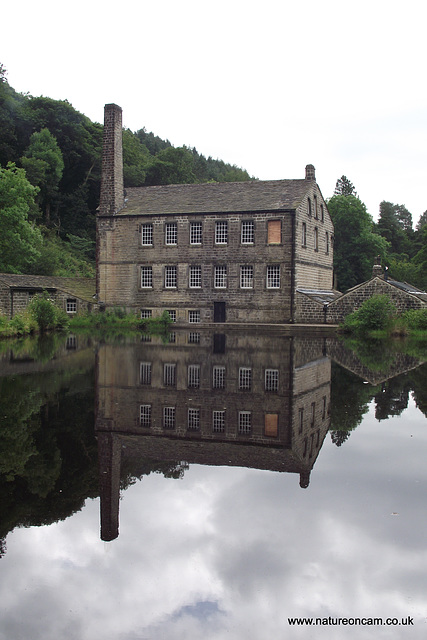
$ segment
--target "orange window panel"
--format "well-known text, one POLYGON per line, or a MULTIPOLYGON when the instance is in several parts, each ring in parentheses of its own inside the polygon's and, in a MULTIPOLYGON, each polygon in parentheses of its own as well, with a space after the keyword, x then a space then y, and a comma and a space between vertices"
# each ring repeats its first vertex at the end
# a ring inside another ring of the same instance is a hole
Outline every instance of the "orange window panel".
POLYGON ((268 413, 270 414, 265 414, 265 436, 273 437, 277 437, 278 433, 278 414, 274 414, 268 413))
POLYGON ((281 220, 275 220, 273 221, 268 221, 268 244, 281 244, 281 220))

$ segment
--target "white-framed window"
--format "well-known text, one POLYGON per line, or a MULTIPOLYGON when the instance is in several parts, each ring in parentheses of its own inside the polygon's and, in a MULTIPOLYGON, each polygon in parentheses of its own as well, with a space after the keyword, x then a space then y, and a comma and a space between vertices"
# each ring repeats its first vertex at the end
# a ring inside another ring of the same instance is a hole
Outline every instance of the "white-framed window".
POLYGON ((140 426, 146 428, 150 428, 151 424, 152 406, 148 404, 143 404, 145 405, 140 405, 140 426))
POLYGON ((165 362, 163 371, 164 373, 163 377, 163 381, 165 386, 176 386, 176 363, 166 363, 165 362))
POLYGON ((218 433, 223 433, 225 430, 225 410, 213 410, 212 423, 212 428, 213 432, 218 433))
POLYGON ((255 229, 253 221, 242 221, 241 226, 241 244, 254 244, 254 233, 255 229))
POLYGON ((140 384, 147 385, 151 385, 151 381, 152 363, 150 362, 141 362, 140 365, 140 384))
POLYGON ((217 365, 213 367, 212 378, 212 387, 215 389, 225 389, 225 366, 217 365))
POLYGON ((188 335, 188 343, 191 344, 200 344, 201 334, 197 332, 190 332, 188 335))
POLYGON ((176 332, 170 332, 168 338, 168 343, 172 344, 176 343, 176 332))
POLYGON ((240 367, 239 370, 239 389, 242 390, 251 390, 252 384, 252 369, 247 367, 240 367))
POLYGON ((280 288, 280 265, 268 265, 267 268, 266 281, 266 285, 268 289, 275 289, 280 288))
POLYGON ((188 365, 188 388, 199 388, 200 386, 200 365, 188 365))
POLYGON ((254 284, 253 278, 254 276, 254 270, 253 265, 244 265, 240 267, 240 287, 247 289, 252 289, 254 284))
POLYGON ((141 269, 141 288, 152 288, 153 284, 152 271, 152 266, 142 266, 141 269))
POLYGON ((174 406, 167 406, 163 407, 163 427, 166 429, 175 429, 175 425, 176 409, 174 406))
POLYGON ((188 313, 188 317, 189 323, 200 323, 200 310, 190 310, 188 313))
POLYGON ((301 241, 302 247, 306 247, 307 245, 307 227, 305 222, 303 222, 302 225, 302 232, 301 241))
POLYGON ((218 265, 214 267, 214 288, 227 288, 227 265, 218 265))
POLYGON ((215 244, 227 244, 228 240, 228 221, 217 221, 215 224, 215 244))
POLYGON ((196 408, 189 408, 188 411, 188 430, 193 430, 197 431, 200 430, 200 409, 196 408))
POLYGON ((279 387, 279 369, 265 369, 265 391, 277 392, 279 387))
POLYGON ((239 411, 239 419, 238 428, 239 434, 247 434, 251 433, 252 427, 252 415, 250 411, 239 411))
POLYGON ((177 286, 177 267, 174 265, 170 266, 166 266, 165 269, 165 288, 176 288, 177 286))
POLYGON ((77 300, 73 298, 73 299, 70 298, 66 300, 66 312, 69 313, 76 313, 77 311, 77 300))
POLYGON ((202 284, 202 267, 199 265, 189 265, 189 288, 201 288, 202 284))
POLYGON ((175 310, 167 310, 167 312, 169 315, 171 322, 176 323, 177 317, 177 311, 175 310))
POLYGON ((194 245, 197 244, 202 244, 202 222, 190 222, 190 244, 194 245))
POLYGON ((170 223, 166 223, 165 226, 165 244, 168 245, 176 245, 177 243, 177 224, 176 222, 172 222, 170 223))
POLYGON ((141 319, 148 319, 152 317, 152 310, 150 309, 141 309, 140 315, 141 319))
POLYGON ((145 223, 141 225, 141 242, 143 246, 153 246, 153 225, 150 223, 145 223))

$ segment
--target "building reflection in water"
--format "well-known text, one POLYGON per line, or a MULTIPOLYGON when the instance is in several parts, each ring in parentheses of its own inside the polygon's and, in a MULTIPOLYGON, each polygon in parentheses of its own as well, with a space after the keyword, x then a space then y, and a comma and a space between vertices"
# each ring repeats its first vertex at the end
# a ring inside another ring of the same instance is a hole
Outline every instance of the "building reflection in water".
POLYGON ((331 364, 326 354, 326 340, 287 336, 275 331, 266 331, 262 334, 229 330, 223 334, 201 331, 171 333, 169 344, 163 344, 159 338, 143 338, 139 344, 99 345, 97 357, 97 405, 96 428, 99 452, 101 504, 101 539, 112 540, 118 536, 119 524, 120 472, 124 458, 142 459, 222 466, 237 466, 299 474, 300 487, 308 488, 311 471, 330 425, 331 364))

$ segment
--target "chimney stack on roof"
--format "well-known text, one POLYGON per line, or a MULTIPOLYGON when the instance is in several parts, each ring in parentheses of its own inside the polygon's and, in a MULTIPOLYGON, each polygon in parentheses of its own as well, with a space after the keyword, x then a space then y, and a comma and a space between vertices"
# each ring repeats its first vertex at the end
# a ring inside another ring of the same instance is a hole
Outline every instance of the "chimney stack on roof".
POLYGON ((124 205, 123 168, 122 118, 122 109, 118 106, 114 104, 106 104, 104 108, 104 131, 102 161, 101 187, 99 213, 101 215, 113 215, 119 211, 124 205))
POLYGON ((384 272, 381 263, 381 257, 377 255, 376 260, 374 266, 373 264, 372 277, 384 277, 384 272))
POLYGON ((311 180, 315 181, 315 168, 312 164, 308 164, 307 166, 306 164, 305 175, 305 179, 307 180, 311 180))

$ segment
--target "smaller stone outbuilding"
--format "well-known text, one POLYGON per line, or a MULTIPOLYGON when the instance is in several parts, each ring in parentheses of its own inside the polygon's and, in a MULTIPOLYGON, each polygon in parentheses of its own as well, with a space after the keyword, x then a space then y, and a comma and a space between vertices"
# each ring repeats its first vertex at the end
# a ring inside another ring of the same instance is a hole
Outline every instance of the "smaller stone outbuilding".
POLYGON ((296 293, 296 307, 297 311, 296 322, 303 323, 337 325, 343 322, 346 316, 360 308, 363 303, 374 295, 387 295, 396 308, 399 314, 412 309, 427 309, 427 293, 408 283, 398 281, 388 277, 387 272, 382 268, 379 258, 374 266, 371 279, 355 286, 343 294, 336 291, 324 291, 298 287, 296 293))
POLYGON ((96 292, 95 279, 76 277, 57 277, 33 275, 5 274, 0 274, 0 313, 8 318, 12 318, 16 314, 24 311, 31 300, 35 295, 46 291, 52 299, 70 315, 83 312, 91 312, 97 305, 95 296, 96 292))

